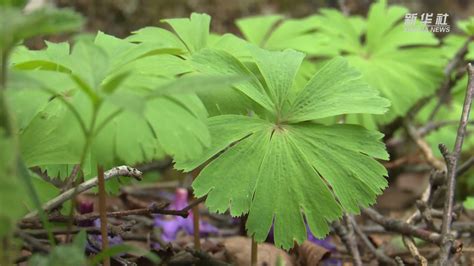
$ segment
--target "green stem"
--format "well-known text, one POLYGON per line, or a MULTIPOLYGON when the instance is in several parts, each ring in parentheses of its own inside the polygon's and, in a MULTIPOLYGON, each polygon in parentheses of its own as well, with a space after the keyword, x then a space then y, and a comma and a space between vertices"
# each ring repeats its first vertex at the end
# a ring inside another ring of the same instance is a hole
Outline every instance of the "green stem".
MULTIPOLYGON (((104 170, 102 166, 98 165, 97 168, 98 176, 99 198, 99 203, 100 225, 101 237, 102 242, 102 246, 101 250, 107 250, 109 245, 108 237, 107 222, 106 198, 105 183, 104 174, 104 170)), ((104 266, 110 266, 110 257, 106 255, 103 262, 104 266)))
MULTIPOLYGON (((64 185, 64 190, 66 190, 72 185, 74 186, 75 181, 77 174, 80 170, 83 166, 88 153, 92 145, 94 134, 94 129, 101 104, 94 105, 90 127, 86 131, 85 138, 85 142, 78 166, 79 167, 79 171, 75 171, 76 174, 71 174, 65 186, 64 185)), ((73 219, 75 206, 76 196, 76 191, 74 191, 74 194, 71 200, 71 207, 68 215, 69 219, 67 225, 66 242, 69 242, 70 238, 69 232, 72 227, 73 223, 73 219)), ((77 186, 74 187, 77 189, 77 186)))
POLYGON ((200 229, 199 222, 200 218, 198 206, 194 206, 192 209, 193 217, 193 230, 194 244, 194 248, 197 250, 201 250, 200 237, 200 229))
POLYGON ((72 113, 75 117, 78 122, 85 137, 87 136, 87 129, 84 121, 80 115, 79 111, 68 101, 66 99, 63 95, 58 95, 58 93, 53 90, 50 89, 45 87, 42 87, 42 91, 43 90, 47 92, 53 96, 57 96, 58 99, 61 100, 72 113))
POLYGON ((251 266, 257 266, 258 260, 258 245, 256 241, 255 242, 254 237, 252 237, 251 240, 251 266))
POLYGON ((7 63, 9 50, 4 50, 1 54, 0 77, 0 122, 4 121, 3 125, 7 131, 5 133, 7 137, 13 137, 14 133, 12 127, 12 122, 11 115, 8 109, 8 103, 6 97, 6 93, 7 71, 7 63))
MULTIPOLYGON (((101 105, 99 104, 95 105, 93 111, 92 115, 91 122, 88 129, 85 130, 85 141, 84 145, 79 162, 79 169, 83 168, 84 163, 90 148, 91 148, 94 136, 94 130, 97 119, 98 113, 101 105)), ((65 189, 67 189, 74 183, 76 176, 77 175, 71 175, 68 181, 65 186, 65 189)))
POLYGON ((120 108, 109 115, 105 118, 103 120, 97 127, 93 135, 96 136, 97 136, 104 127, 113 119, 124 111, 122 108, 120 108))

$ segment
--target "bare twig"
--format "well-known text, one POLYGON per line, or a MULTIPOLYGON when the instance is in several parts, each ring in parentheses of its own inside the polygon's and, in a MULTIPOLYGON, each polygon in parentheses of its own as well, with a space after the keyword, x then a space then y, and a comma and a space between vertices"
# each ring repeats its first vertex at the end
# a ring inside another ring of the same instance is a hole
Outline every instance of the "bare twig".
MULTIPOLYGON (((363 214, 373 221, 384 227, 387 231, 393 231, 399 233, 403 235, 416 237, 431 243, 442 245, 442 236, 438 233, 419 228, 403 221, 387 218, 371 208, 366 208, 362 210, 363 214)), ((460 241, 455 240, 452 247, 456 251, 460 251, 462 245, 460 241)))
POLYGON ((396 257, 395 258, 395 259, 397 263, 398 266, 404 266, 405 265, 402 259, 398 256, 396 257))
POLYGON ((454 196, 455 192, 457 163, 460 155, 463 143, 472 103, 472 99, 474 92, 474 67, 469 63, 467 69, 468 70, 469 80, 467 88, 462 112, 456 138, 455 145, 451 154, 446 147, 440 144, 440 149, 445 159, 447 166, 447 194, 445 200, 443 221, 441 231, 443 238, 443 247, 441 251, 440 259, 439 263, 443 265, 447 263, 450 257, 453 240, 450 235, 450 231, 452 219, 454 196))
POLYGON ((353 217, 349 217, 349 219, 353 226, 354 231, 359 237, 367 248, 375 255, 378 260, 388 265, 397 265, 396 261, 393 259, 389 257, 383 252, 377 249, 372 243, 369 239, 362 231, 357 224, 354 218, 353 217))
POLYGON ((452 87, 451 75, 467 53, 468 51, 468 47, 473 38, 471 35, 465 42, 457 52, 445 68, 444 73, 446 78, 441 88, 438 90, 439 100, 437 104, 431 113, 429 117, 429 121, 433 120, 439 110, 449 97, 452 87))
MULTIPOLYGON (((150 204, 147 208, 142 208, 130 210, 119 211, 111 212, 107 212, 106 215, 108 217, 122 217, 134 215, 149 215, 156 214, 171 215, 180 216, 184 218, 188 217, 191 209, 204 201, 207 197, 202 197, 193 201, 186 207, 180 210, 168 210, 164 209, 169 205, 167 203, 163 203, 159 204, 155 203, 150 204)), ((88 221, 92 221, 98 219, 101 215, 97 213, 88 213, 74 216, 73 219, 74 223, 77 224, 88 221)), ((49 217, 49 221, 56 222, 66 222, 70 219, 68 216, 58 215, 53 215, 49 217)), ((21 223, 24 225, 37 223, 38 219, 35 217, 21 219, 21 223)))
MULTIPOLYGON (((116 218, 121 217, 133 215, 142 215, 161 214, 166 213, 168 210, 163 209, 169 205, 167 203, 163 204, 152 203, 146 208, 142 208, 130 210, 125 210, 105 213, 107 217, 112 217, 116 218)), ((75 223, 80 223, 88 221, 92 221, 100 217, 100 214, 96 213, 89 213, 85 214, 74 216, 75 223)), ((183 216, 185 213, 181 214, 181 211, 175 215, 183 216)))
POLYGON ((411 255, 419 262, 421 266, 428 266, 428 262, 426 258, 423 256, 421 254, 417 248, 414 241, 411 237, 407 236, 403 236, 402 239, 404 244, 408 249, 411 255))
MULTIPOLYGON (((55 228, 50 230, 53 235, 64 235, 68 233, 75 234, 79 233, 80 231, 84 231, 92 235, 100 235, 101 233, 100 228, 94 227, 73 227, 68 230, 67 228, 55 228)), ((114 236, 121 235, 132 228, 136 224, 134 223, 127 222, 119 225, 108 225, 107 228, 108 235, 114 236)), ((36 237, 41 238, 47 237, 47 230, 43 229, 20 229, 22 230, 17 230, 16 234, 19 233, 25 233, 32 236, 36 237)))
POLYGON ((336 233, 337 234, 352 256, 355 265, 359 266, 363 265, 362 262, 357 244, 355 240, 354 231, 352 225, 348 219, 344 215, 345 219, 344 220, 346 225, 344 225, 337 221, 333 222, 333 227, 336 233))
MULTIPOLYGON (((422 137, 427 135, 433 131, 435 131, 443 127, 457 125, 459 124, 459 121, 455 120, 448 120, 444 121, 433 121, 428 123, 424 126, 419 128, 417 131, 419 136, 422 137)), ((470 121, 467 123, 471 124, 474 124, 474 121, 470 121)))
MULTIPOLYGON (((33 252, 34 251, 36 250, 44 253, 49 253, 50 249, 50 248, 42 243, 37 239, 30 235, 24 232, 19 231, 19 232, 16 233, 16 235, 24 240, 27 244, 31 246, 33 252)), ((45 231, 46 235, 48 234, 45 231)))
MULTIPOLYGON (((474 222, 454 222, 452 225, 452 229, 456 231, 459 234, 463 233, 467 233, 474 234, 474 222)), ((383 226, 377 225, 373 225, 371 226, 364 226, 360 229, 366 234, 391 234, 396 233, 398 232, 391 231, 387 231, 383 226)))
POLYGON ((430 147, 422 137, 421 137, 416 129, 412 123, 407 119, 405 121, 405 127, 411 139, 414 141, 421 151, 427 162, 436 169, 440 170, 444 170, 445 168, 445 164, 434 156, 432 151, 430 147))
MULTIPOLYGON (((445 78, 443 82, 437 91, 437 95, 439 95, 440 101, 430 115, 430 121, 432 120, 440 108, 440 107, 445 101, 450 92, 452 87, 454 83, 451 77, 457 66, 463 61, 464 57, 467 52, 468 44, 473 41, 473 37, 469 37, 463 45, 459 49, 454 56, 445 67, 444 72, 445 78)), ((408 111, 407 116, 413 117, 435 96, 431 95, 432 96, 425 97, 421 99, 408 111)))
POLYGON ((76 177, 81 169, 81 165, 79 164, 75 164, 73 168, 70 175, 68 176, 64 182, 65 183, 62 188, 62 191, 65 191, 71 188, 73 184, 76 177))
MULTIPOLYGON (((411 236, 403 235, 402 240, 404 244, 407 248, 412 256, 423 266, 427 266, 428 262, 426 258, 422 256, 415 244, 414 240, 411 236)), ((419 207, 406 221, 406 223, 410 225, 415 222, 415 220, 418 216, 422 216, 422 211, 419 207)), ((417 201, 420 202, 426 203, 428 200, 431 194, 431 184, 429 184, 422 195, 422 199, 417 201)))
MULTIPOLYGON (((80 193, 88 190, 94 187, 98 184, 98 178, 96 177, 82 183, 75 188, 72 188, 64 192, 58 196, 50 200, 43 205, 42 208, 45 212, 50 211, 58 207, 63 203, 72 198, 76 193, 80 193)), ((104 179, 108 180, 115 177, 124 176, 132 177, 140 181, 142 173, 136 169, 126 166, 119 166, 112 169, 104 173, 104 179)), ((25 218, 31 218, 37 215, 37 211, 33 211, 26 215, 25 218)))
POLYGON ((403 157, 397 158, 397 159, 386 162, 383 163, 384 167, 388 169, 392 169, 397 168, 404 166, 408 164, 415 164, 424 162, 425 161, 421 158, 420 157, 418 153, 414 153, 416 154, 410 154, 403 157))
POLYGON ((456 174, 456 176, 460 176, 467 172, 473 165, 474 167, 474 156, 471 157, 458 167, 456 174))
POLYGON ((416 205, 420 213, 421 220, 423 220, 429 229, 435 231, 439 231, 439 228, 434 224, 433 217, 433 213, 432 209, 428 206, 427 202, 422 200, 418 200, 416 203, 416 205))

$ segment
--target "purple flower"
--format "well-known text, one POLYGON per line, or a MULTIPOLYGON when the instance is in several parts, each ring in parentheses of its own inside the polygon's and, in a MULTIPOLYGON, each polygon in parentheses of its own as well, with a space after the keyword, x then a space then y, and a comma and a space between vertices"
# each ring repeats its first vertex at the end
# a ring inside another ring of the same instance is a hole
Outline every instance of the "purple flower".
MULTIPOLYGON (((85 200, 83 201, 81 201, 77 206, 77 211, 81 214, 85 214, 93 212, 94 207, 94 203, 93 201, 85 200)), ((78 226, 85 227, 93 226, 93 221, 82 221, 78 223, 78 226)))
MULTIPOLYGON (((117 235, 115 236, 108 236, 109 241, 109 245, 112 246, 116 245, 124 243, 123 242, 123 240, 121 236, 117 235)), ((92 235, 96 243, 93 244, 96 244, 101 250, 102 248, 102 239, 101 235, 92 235)), ((96 219, 95 221, 94 219, 94 226, 98 228, 102 227, 101 226, 100 223, 100 219, 96 219)))
MULTIPOLYGON (((94 209, 94 205, 93 201, 84 200, 78 204, 77 209, 79 213, 84 214, 91 213, 94 209)), ((84 227, 88 227, 93 226, 97 228, 100 228, 100 219, 96 219, 93 221, 84 221, 79 223, 78 226, 84 227)), ((109 242, 110 246, 111 246, 123 243, 123 239, 119 236, 109 236, 109 242)), ((90 239, 94 242, 94 245, 98 246, 101 250, 102 240, 102 239, 100 235, 90 235, 90 239)))
MULTIPOLYGON (((181 230, 190 235, 192 235, 194 231, 193 220, 193 215, 190 210, 188 217, 184 218, 179 216, 173 216, 157 215, 154 220, 154 226, 162 228, 162 237, 164 241, 169 242, 176 240, 176 237, 181 230)), ((187 189, 181 188, 177 188, 172 202, 169 207, 170 209, 179 210, 185 208, 188 204, 188 193, 187 189)), ((214 226, 204 221, 200 220, 199 223, 200 234, 204 236, 218 233, 218 229, 214 226)))

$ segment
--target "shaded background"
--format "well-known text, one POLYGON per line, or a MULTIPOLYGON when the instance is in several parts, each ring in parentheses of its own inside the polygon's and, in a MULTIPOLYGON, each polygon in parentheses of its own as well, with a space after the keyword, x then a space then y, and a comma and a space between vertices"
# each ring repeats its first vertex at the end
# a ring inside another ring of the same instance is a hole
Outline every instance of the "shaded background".
MULTIPOLYGON (((86 29, 92 32, 99 30, 120 37, 128 36, 130 32, 146 26, 160 25, 160 20, 165 18, 186 17, 193 12, 203 12, 212 16, 211 31, 220 33, 229 32, 237 33, 234 21, 241 17, 274 13, 284 14, 290 17, 302 17, 316 13, 319 8, 326 7, 338 8, 350 14, 366 15, 369 5, 374 1, 368 0, 243 0, 239 1, 233 0, 54 0, 56 5, 62 7, 71 7, 81 13, 88 19, 86 29)), ((400 4, 409 8, 411 12, 423 13, 428 12, 449 14, 448 22, 454 27, 456 21, 474 15, 474 1, 470 0, 388 0, 388 4, 400 4)))

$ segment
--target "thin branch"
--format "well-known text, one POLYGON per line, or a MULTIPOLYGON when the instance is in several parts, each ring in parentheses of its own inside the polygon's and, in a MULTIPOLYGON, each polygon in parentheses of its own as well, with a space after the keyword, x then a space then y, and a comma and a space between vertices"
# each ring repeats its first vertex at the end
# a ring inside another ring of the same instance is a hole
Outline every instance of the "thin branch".
POLYGON ((430 147, 426 142, 420 135, 414 126, 407 118, 405 121, 405 127, 409 136, 414 141, 421 151, 427 162, 436 169, 440 170, 444 170, 445 168, 445 164, 434 156, 432 151, 430 147))
POLYGON ((397 265, 396 261, 388 256, 383 252, 377 249, 372 243, 369 239, 362 231, 357 224, 354 218, 353 217, 349 217, 349 221, 352 223, 354 231, 359 237, 368 249, 375 255, 378 260, 385 263, 389 265, 397 265))
POLYGON ((81 165, 80 164, 76 164, 73 168, 70 175, 66 178, 65 183, 65 184, 62 189, 62 191, 64 191, 68 189, 72 186, 73 182, 76 178, 76 177, 81 169, 81 165))
MULTIPOLYGON (((442 245, 442 236, 438 233, 429 231, 424 229, 418 228, 403 221, 387 218, 371 208, 366 208, 362 210, 363 214, 373 221, 382 226, 387 230, 399 233, 403 235, 411 236, 419 238, 428 242, 436 244, 440 246, 442 245)), ((452 248, 457 252, 461 251, 462 246, 462 242, 455 240, 452 248)))
MULTIPOLYGON (((422 137, 427 135, 433 131, 435 131, 439 129, 447 126, 458 125, 459 123, 459 121, 455 120, 446 120, 444 121, 433 121, 428 123, 424 126, 419 128, 417 131, 419 136, 422 137)), ((469 121, 468 123, 470 124, 474 124, 474 121, 469 121)))
MULTIPOLYGON (((150 204, 147 208, 142 208, 130 210, 119 211, 111 212, 107 212, 106 215, 108 217, 112 217, 116 218, 134 215, 152 215, 154 214, 171 215, 179 216, 185 218, 189 217, 189 211, 195 206, 205 201, 206 197, 202 197, 193 201, 187 206, 180 210, 168 210, 164 209, 168 206, 168 203, 163 203, 159 204, 155 203, 150 204)), ((101 214, 95 213, 89 213, 77 215, 73 217, 74 224, 77 224, 89 221, 93 221, 99 218, 101 214)), ((49 221, 56 222, 66 222, 69 220, 69 216, 58 215, 54 215, 49 217, 49 221)), ((21 221, 22 225, 32 224, 36 224, 38 221, 36 217, 29 218, 25 218, 21 221)))
POLYGON ((451 75, 467 53, 469 44, 472 42, 473 38, 471 35, 465 42, 461 47, 456 53, 454 57, 448 64, 444 69, 444 73, 446 78, 441 88, 438 92, 439 100, 437 104, 431 113, 429 117, 429 121, 432 121, 441 107, 447 100, 450 94, 451 90, 453 86, 451 79, 451 75))
MULTIPOLYGON (((415 244, 414 240, 411 236, 403 235, 402 240, 404 244, 407 248, 412 256, 423 266, 427 266, 428 262, 426 258, 422 256, 415 244)), ((416 211, 411 215, 409 217, 406 221, 406 223, 410 225, 413 224, 418 217, 423 215, 422 209, 418 208, 417 209, 417 211, 416 211)), ((417 202, 426 203, 428 201, 431 195, 432 188, 430 183, 422 195, 422 199, 417 202)), ((419 205, 416 206, 418 207, 419 205)))
MULTIPOLYGON (((84 231, 92 235, 100 235, 101 233, 100 228, 93 226, 95 227, 73 227, 68 230, 67 228, 55 228, 50 230, 53 235, 64 235, 68 233, 75 234, 80 233, 78 232, 84 231)), ((130 229, 137 223, 133 222, 126 222, 119 225, 108 225, 107 228, 108 235, 114 236, 121 235, 126 232, 131 230, 130 229)), ((47 230, 43 229, 21 229, 14 233, 16 234, 21 232, 38 238, 42 238, 47 237, 47 230)))
POLYGON ((423 220, 427 226, 429 230, 438 231, 439 231, 439 229, 435 224, 433 220, 433 210, 428 206, 427 202, 422 200, 418 200, 416 203, 417 208, 419 211, 421 220, 423 220))
MULTIPOLYGON (((37 250, 44 253, 49 253, 50 249, 50 248, 40 241, 34 237, 24 232, 19 231, 19 232, 16 233, 17 236, 24 240, 27 244, 31 246, 32 250, 33 251, 37 250)), ((47 235, 49 233, 45 231, 45 235, 47 235)))
POLYGON ((404 266, 405 265, 402 259, 398 256, 396 257, 395 258, 395 259, 397 263, 398 266, 404 266))
MULTIPOLYGON (((474 234, 474 222, 454 222, 452 225, 453 230, 455 230, 459 236, 464 233, 474 234)), ((367 234, 389 234, 398 233, 395 231, 387 231, 383 226, 377 225, 373 225, 371 226, 365 226, 361 228, 364 233, 367 234)))
MULTIPOLYGON (((58 196, 50 200, 43 205, 42 209, 46 212, 50 211, 58 207, 65 202, 70 199, 76 194, 81 193, 90 189, 94 187, 98 184, 98 179, 99 178, 95 177, 91 179, 82 183, 75 188, 72 188, 64 192, 58 196)), ((132 177, 140 181, 142 173, 136 169, 132 168, 128 166, 118 166, 104 173, 104 179, 108 180, 115 177, 123 176, 132 177)), ((37 211, 32 211, 24 217, 27 218, 31 218, 37 215, 37 211)))
POLYGON ((344 215, 345 219, 346 225, 344 225, 337 221, 333 222, 333 227, 336 233, 339 237, 345 246, 348 251, 352 256, 354 264, 354 265, 359 266, 363 266, 362 262, 357 244, 355 240, 353 227, 349 220, 344 215))
POLYGON ((408 249, 411 255, 419 262, 421 266, 428 266, 428 260, 423 256, 421 254, 417 248, 414 241, 411 237, 406 236, 402 236, 402 239, 404 244, 408 249))
MULTIPOLYGON (((451 79, 451 77, 457 66, 463 61, 464 57, 467 52, 468 45, 473 39, 473 37, 469 37, 463 45, 459 49, 453 57, 445 67, 444 72, 445 77, 444 81, 440 86, 437 91, 437 93, 440 97, 440 101, 444 101, 444 100, 449 94, 454 83, 451 79)), ((416 103, 413 106, 408 112, 407 115, 409 117, 413 117, 435 96, 429 96, 421 99, 416 103)), ((430 118, 434 118, 434 117, 439 109, 438 105, 442 105, 439 103, 435 108, 430 115, 430 118)))
POLYGON ((456 174, 456 176, 460 176, 467 172, 470 168, 474 166, 474 156, 471 157, 458 167, 456 174))
POLYGON ((451 154, 444 145, 440 145, 440 149, 445 159, 447 166, 447 194, 445 200, 443 221, 441 231, 443 238, 443 246, 440 257, 440 264, 446 264, 449 260, 453 243, 453 239, 450 235, 450 231, 452 218, 456 179, 456 172, 458 160, 460 155, 464 139, 473 97, 474 93, 474 67, 470 64, 468 64, 467 68, 469 79, 464 102, 462 114, 460 120, 453 152, 451 154))

